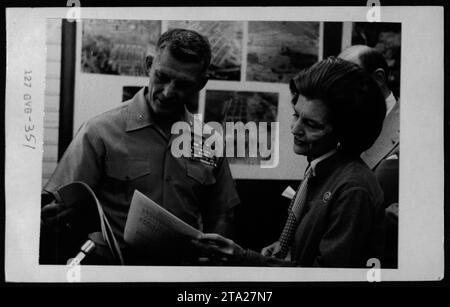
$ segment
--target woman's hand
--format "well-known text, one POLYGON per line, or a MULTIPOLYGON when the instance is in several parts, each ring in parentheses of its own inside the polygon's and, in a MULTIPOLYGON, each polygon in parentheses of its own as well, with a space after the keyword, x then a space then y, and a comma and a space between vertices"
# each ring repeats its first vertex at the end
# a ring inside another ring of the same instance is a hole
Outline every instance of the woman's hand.
POLYGON ((212 260, 226 263, 235 262, 239 261, 239 260, 245 252, 243 248, 230 239, 224 237, 218 234, 204 234, 197 239, 191 242, 212 260))
POLYGON ((277 241, 268 246, 263 248, 261 251, 261 254, 264 256, 271 257, 276 256, 274 255, 280 251, 280 243, 281 242, 277 241))

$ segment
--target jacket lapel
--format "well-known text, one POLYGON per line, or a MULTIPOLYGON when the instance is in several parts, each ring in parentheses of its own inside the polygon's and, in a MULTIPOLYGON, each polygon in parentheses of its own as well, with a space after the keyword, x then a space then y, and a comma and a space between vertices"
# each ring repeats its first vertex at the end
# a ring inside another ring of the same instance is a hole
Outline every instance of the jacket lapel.
POLYGON ((361 157, 371 170, 375 169, 378 164, 399 144, 399 125, 400 103, 401 102, 397 101, 393 108, 384 121, 382 130, 379 136, 373 145, 366 151, 362 153, 361 157))

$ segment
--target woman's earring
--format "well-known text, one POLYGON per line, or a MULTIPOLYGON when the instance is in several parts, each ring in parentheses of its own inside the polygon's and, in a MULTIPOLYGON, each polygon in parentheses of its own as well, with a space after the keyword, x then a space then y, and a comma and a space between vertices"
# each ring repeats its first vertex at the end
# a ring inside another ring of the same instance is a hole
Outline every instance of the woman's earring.
POLYGON ((339 141, 336 146, 336 149, 339 150, 340 150, 341 146, 341 144, 339 141))

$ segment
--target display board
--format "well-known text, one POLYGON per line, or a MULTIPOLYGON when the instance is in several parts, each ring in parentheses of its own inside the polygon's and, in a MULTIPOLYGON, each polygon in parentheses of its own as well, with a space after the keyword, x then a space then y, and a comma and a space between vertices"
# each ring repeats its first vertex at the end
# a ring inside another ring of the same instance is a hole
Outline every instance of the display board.
MULTIPOLYGON (((199 95, 197 103, 191 110, 200 114, 206 123, 216 119, 225 126, 225 122, 244 123, 253 122, 257 124, 267 122, 267 133, 266 148, 270 150, 270 156, 261 157, 261 142, 257 139, 258 153, 256 157, 250 156, 250 147, 246 146, 246 157, 228 156, 233 177, 237 179, 301 179, 307 164, 305 158, 295 155, 292 150, 293 145, 289 124, 291 117, 290 93, 287 84, 296 73, 321 59, 322 42, 321 35, 322 22, 286 21, 267 21, 249 20, 243 21, 221 20, 214 21, 176 20, 143 20, 83 19, 77 31, 76 87, 74 107, 74 134, 82 123, 96 115, 118 106, 125 100, 129 99, 140 87, 148 85, 148 77, 143 69, 146 55, 154 56, 157 39, 162 32, 174 28, 185 28, 194 30, 206 36, 210 42, 212 50, 212 58, 209 70, 210 80, 199 95), (266 160, 267 167, 261 167, 262 160, 266 160), (217 110, 222 113, 218 118, 217 110)), ((249 134, 245 145, 249 144, 249 134)))

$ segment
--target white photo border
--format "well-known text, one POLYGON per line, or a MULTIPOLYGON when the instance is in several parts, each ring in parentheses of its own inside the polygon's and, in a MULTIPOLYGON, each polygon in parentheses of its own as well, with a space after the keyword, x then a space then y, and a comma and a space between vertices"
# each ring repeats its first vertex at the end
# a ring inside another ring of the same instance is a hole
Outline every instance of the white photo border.
MULTIPOLYGON (((408 281, 441 280, 444 274, 444 156, 443 134, 444 98, 443 7, 380 7, 380 22, 398 22, 402 23, 401 66, 401 140, 400 179, 399 248, 398 269, 381 269, 381 281, 408 281)), ((20 282, 67 282, 70 270, 64 265, 39 265, 39 228, 42 156, 45 76, 45 39, 47 18, 66 18, 69 8, 6 8, 7 34, 7 71, 5 133, 6 156, 5 173, 6 226, 5 239, 5 281, 20 282), (33 123, 36 142, 31 144, 24 126, 33 123), (31 95, 32 113, 24 112, 26 100, 24 94, 31 95), (24 80, 32 74, 32 88, 26 87, 24 80)), ((302 281, 366 281, 371 268, 362 269, 226 267, 184 267, 80 266, 79 282, 180 282, 281 281, 285 282, 302 281)), ((178 20, 252 20, 319 21, 366 21, 369 7, 356 7, 227 7, 163 8, 81 8, 81 18, 178 20)))

